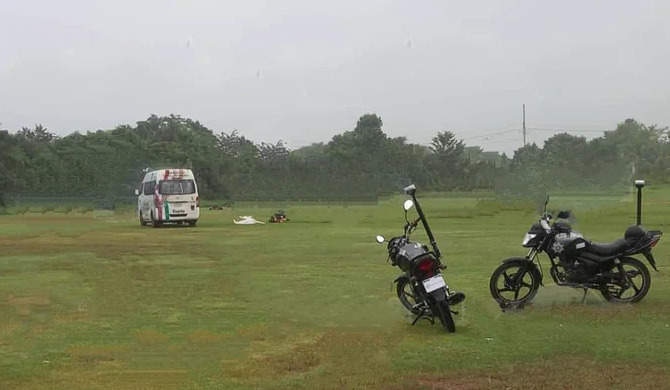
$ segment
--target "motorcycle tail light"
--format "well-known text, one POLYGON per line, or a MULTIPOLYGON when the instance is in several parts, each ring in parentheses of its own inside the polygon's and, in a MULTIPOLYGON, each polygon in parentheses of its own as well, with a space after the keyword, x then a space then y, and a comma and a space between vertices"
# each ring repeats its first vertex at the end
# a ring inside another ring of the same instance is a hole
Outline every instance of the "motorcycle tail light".
POLYGON ((434 275, 434 261, 431 259, 423 259, 418 265, 418 269, 429 277, 435 276, 434 275))

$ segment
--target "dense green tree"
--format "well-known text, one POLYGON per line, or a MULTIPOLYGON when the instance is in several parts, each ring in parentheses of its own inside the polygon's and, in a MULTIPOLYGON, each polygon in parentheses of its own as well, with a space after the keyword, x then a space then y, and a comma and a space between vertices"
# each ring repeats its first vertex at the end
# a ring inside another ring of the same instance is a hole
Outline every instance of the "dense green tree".
POLYGON ((607 145, 616 149, 619 158, 629 165, 630 173, 630 177, 637 175, 642 176, 654 175, 660 164, 662 169, 666 166, 658 158, 666 154, 667 144, 667 128, 658 128, 655 126, 648 127, 640 123, 633 119, 627 119, 621 123, 620 122, 614 131, 606 132, 603 138, 603 142, 607 145))
POLYGON ((429 157, 428 165, 432 171, 431 179, 433 187, 437 189, 453 189, 463 187, 465 183, 465 178, 466 168, 469 163, 465 150, 465 145, 463 141, 456 138, 455 134, 449 131, 438 132, 432 139, 430 147, 432 153, 429 157))
POLYGON ((415 183, 425 189, 439 190, 493 188, 500 193, 512 196, 534 196, 544 191, 562 189, 602 188, 627 182, 634 176, 667 181, 670 173, 670 145, 667 128, 649 127, 629 118, 605 135, 591 140, 563 133, 552 136, 540 147, 533 143, 516 150, 512 158, 474 146, 467 146, 450 131, 437 132, 429 146, 412 144, 404 137, 390 137, 384 133, 382 119, 375 114, 366 114, 360 117, 353 129, 336 135, 328 143, 317 143, 291 152, 284 143, 254 142, 235 131, 215 133, 197 121, 175 115, 161 117, 154 115, 133 125, 121 125, 106 131, 75 132, 59 138, 41 125, 22 129, 13 134, 0 130, 0 203, 5 204, 13 195, 61 196, 95 198, 111 202, 122 201, 133 202, 133 192, 147 168, 183 167, 193 169, 204 199, 370 199, 396 192, 409 183, 415 183))

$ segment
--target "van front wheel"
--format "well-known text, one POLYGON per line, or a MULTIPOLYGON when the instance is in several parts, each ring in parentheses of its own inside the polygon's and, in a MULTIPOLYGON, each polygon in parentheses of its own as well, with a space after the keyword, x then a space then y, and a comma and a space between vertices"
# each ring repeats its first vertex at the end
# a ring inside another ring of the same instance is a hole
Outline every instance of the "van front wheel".
POLYGON ((197 220, 191 220, 193 221, 188 221, 189 227, 195 227, 197 223, 197 220))
POLYGON ((157 221, 155 218, 153 211, 151 213, 152 226, 155 228, 161 227, 162 226, 162 222, 161 221, 157 221))
POLYGON ((140 210, 139 217, 139 221, 141 226, 147 226, 148 224, 143 218, 142 213, 140 210))

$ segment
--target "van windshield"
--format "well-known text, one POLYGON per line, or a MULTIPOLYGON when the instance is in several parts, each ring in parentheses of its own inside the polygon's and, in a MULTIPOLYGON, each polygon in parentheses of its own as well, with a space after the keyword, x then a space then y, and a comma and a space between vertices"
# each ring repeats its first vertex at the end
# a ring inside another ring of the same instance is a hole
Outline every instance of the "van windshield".
POLYGON ((159 193, 163 195, 174 195, 195 194, 195 185, 193 180, 164 180, 160 182, 159 189, 159 193))

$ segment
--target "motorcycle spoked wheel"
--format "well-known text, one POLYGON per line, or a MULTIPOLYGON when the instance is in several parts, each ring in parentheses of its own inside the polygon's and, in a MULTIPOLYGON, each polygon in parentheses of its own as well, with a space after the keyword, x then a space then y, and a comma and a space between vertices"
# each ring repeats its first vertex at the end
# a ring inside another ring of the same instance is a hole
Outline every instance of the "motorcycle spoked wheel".
POLYGON ((411 283, 406 279, 400 279, 397 284, 397 296, 401 303, 407 310, 416 315, 420 315, 421 310, 413 307, 418 303, 416 299, 416 295, 413 290, 411 283))
MULTIPOLYGON (((651 277, 648 268, 640 260, 630 257, 626 257, 619 259, 630 284, 629 288, 624 288, 623 283, 611 283, 603 284, 600 290, 602 295, 607 301, 617 303, 636 303, 643 299, 647 294, 650 288, 651 282, 651 277)), ((615 264, 609 271, 619 270, 615 264)))
POLYGON ((445 300, 441 302, 436 302, 435 307, 437 313, 433 314, 438 317, 441 323, 446 330, 450 333, 455 333, 456 329, 454 320, 448 304, 445 300))
POLYGON ((527 261, 519 259, 505 262, 498 267, 493 273, 490 279, 490 292, 493 298, 502 306, 519 306, 531 302, 537 293, 539 288, 541 277, 535 268, 526 269, 527 261), (519 276, 519 281, 515 282, 516 276, 519 276), (523 275, 518 275, 519 272, 523 272, 523 275))

